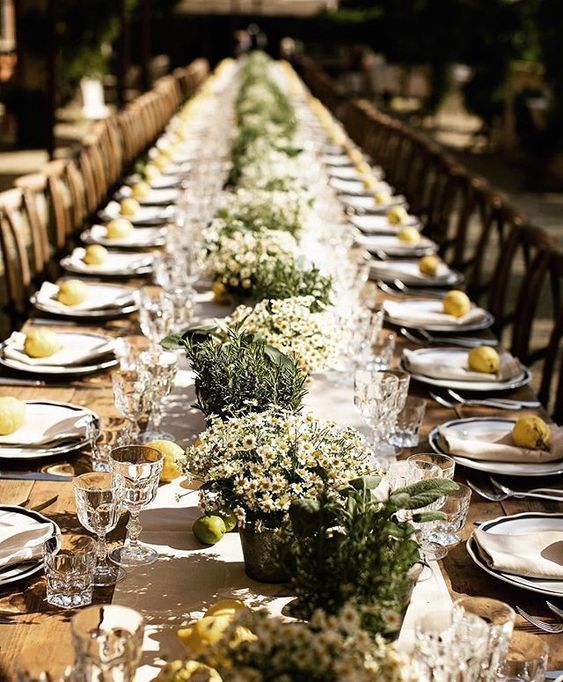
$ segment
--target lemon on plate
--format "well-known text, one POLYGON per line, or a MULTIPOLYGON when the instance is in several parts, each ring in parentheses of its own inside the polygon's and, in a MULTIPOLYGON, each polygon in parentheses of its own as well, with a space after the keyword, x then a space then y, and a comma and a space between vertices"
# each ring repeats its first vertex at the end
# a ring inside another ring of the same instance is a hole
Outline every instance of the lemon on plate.
POLYGON ((57 283, 59 288, 56 298, 59 302, 67 306, 77 305, 85 301, 88 296, 88 285, 83 281, 75 279, 68 279, 66 280, 61 280, 57 283))
POLYGON ((7 435, 13 433, 23 426, 25 420, 27 407, 26 402, 11 396, 0 396, 0 435, 7 435))
POLYGON ((120 202, 120 211, 121 215, 126 216, 133 216, 140 210, 140 206, 137 200, 131 197, 127 197, 120 202))
POLYGON ((385 192, 376 192, 374 195, 374 201, 377 205, 384 206, 390 203, 391 199, 391 195, 389 193, 385 192))
POLYGON ((400 229, 397 235, 398 239, 402 242, 408 244, 415 244, 419 241, 421 237, 419 231, 415 227, 409 226, 405 226, 400 229))
POLYGON ((92 244, 87 246, 86 245, 85 253, 83 257, 83 262, 89 265, 100 265, 104 263, 107 258, 108 254, 107 250, 104 246, 97 244, 92 244))
POLYGON ((540 450, 549 451, 551 448, 552 437, 550 429, 544 420, 537 416, 533 415, 529 415, 518 418, 512 430, 512 438, 515 445, 519 447, 535 450, 540 450))
POLYGON ((497 372, 500 366, 500 357, 498 353, 493 347, 483 345, 473 349, 468 354, 468 368, 474 371, 493 374, 497 372))
POLYGON ((150 186, 147 182, 141 181, 137 183, 132 187, 132 194, 133 198, 137 200, 141 200, 145 198, 150 194, 151 190, 150 186))
POLYGON ((24 351, 29 357, 36 358, 42 358, 51 356, 61 349, 62 345, 59 336, 54 332, 50 330, 35 329, 29 331, 26 335, 24 346, 24 351))
POLYGON ((436 276, 441 261, 437 256, 433 255, 423 256, 419 261, 418 266, 421 273, 426 275, 432 277, 436 276))
POLYGON ((461 317, 467 314, 471 308, 471 302, 468 296, 463 291, 455 290, 451 290, 444 296, 443 303, 443 311, 447 314, 457 317, 461 317))
POLYGON ((129 220, 122 218, 118 218, 109 222, 106 227, 106 234, 108 239, 120 239, 129 236, 133 232, 135 228, 129 220))
MULTIPOLYGON (((389 223, 395 225, 404 225, 407 223, 409 216, 407 210, 402 206, 394 206, 388 211, 386 216, 389 223)), ((418 230, 415 230, 417 233, 418 235, 418 230)))

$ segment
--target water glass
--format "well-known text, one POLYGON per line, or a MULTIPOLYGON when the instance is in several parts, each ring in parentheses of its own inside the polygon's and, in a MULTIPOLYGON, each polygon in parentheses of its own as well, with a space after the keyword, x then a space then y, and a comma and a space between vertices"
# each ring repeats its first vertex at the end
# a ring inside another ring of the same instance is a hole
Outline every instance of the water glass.
POLYGON ((139 315, 141 330, 144 335, 150 340, 153 346, 155 346, 170 333, 174 317, 174 313, 171 302, 166 298, 163 291, 154 287, 142 287, 140 295, 140 306, 139 315))
POLYGON ((487 679, 493 679, 502 682, 544 682, 547 667, 549 648, 537 635, 520 631, 514 631, 504 661, 498 669, 496 677, 487 679))
POLYGON ((365 420, 372 429, 374 448, 376 452, 383 442, 385 435, 393 424, 391 423, 398 387, 398 378, 388 372, 371 369, 358 369, 354 375, 354 398, 355 404, 365 420))
POLYGON ((51 537, 43 546, 44 566, 46 581, 47 603, 62 608, 76 608, 92 603, 94 574, 96 559, 95 543, 92 538, 81 535, 64 535, 51 537))
POLYGON ((73 644, 75 652, 75 676, 81 682, 133 682, 141 658, 144 627, 143 617, 136 611, 127 607, 115 605, 96 605, 83 610, 72 618, 71 625, 73 644))
POLYGON ((115 584, 120 576, 119 568, 115 565, 108 562, 106 537, 107 533, 115 528, 119 520, 120 512, 119 488, 115 485, 111 473, 99 472, 89 472, 74 478, 73 483, 77 513, 80 523, 89 531, 95 534, 97 538, 97 562, 94 574, 94 586, 106 586, 115 584))
POLYGON ((481 597, 472 597, 468 596, 457 599, 454 604, 453 609, 454 617, 462 619, 469 615, 478 617, 486 623, 488 628, 487 640, 483 649, 483 656, 481 668, 480 682, 492 682, 497 679, 497 671, 505 659, 513 633, 513 627, 515 619, 515 613, 513 609, 502 601, 481 597))
POLYGON ((153 276, 154 282, 166 291, 187 284, 182 254, 177 250, 172 252, 164 252, 160 254, 154 259, 153 266, 153 276))
POLYGON ((429 539, 443 546, 448 547, 459 543, 462 539, 458 533, 464 526, 468 515, 472 491, 468 486, 458 483, 458 489, 450 493, 446 496, 443 504, 440 508, 440 512, 445 515, 444 519, 434 522, 432 531, 429 534, 429 539))
POLYGON ((366 346, 363 353, 362 360, 364 365, 367 369, 382 370, 387 370, 390 368, 395 348, 396 340, 396 336, 393 332, 383 331, 376 337, 372 339, 366 346))
POLYGON ((424 419, 426 404, 426 400, 412 396, 407 396, 404 406, 397 416, 394 429, 392 430, 388 439, 390 444, 400 448, 415 447, 419 444, 419 432, 424 419))
POLYGON ((150 378, 148 390, 150 397, 151 412, 150 421, 150 431, 144 434, 144 441, 159 440, 173 440, 173 435, 160 432, 163 415, 164 400, 171 393, 177 371, 178 355, 171 351, 155 351, 142 353, 139 358, 140 365, 150 378))
POLYGON ((408 457, 408 462, 426 462, 438 466, 440 470, 440 477, 447 478, 453 481, 455 470, 455 461, 450 457, 446 455, 435 453, 416 453, 408 457))
POLYGON ((112 471, 123 507, 129 511, 130 517, 127 527, 127 539, 123 545, 113 550, 110 554, 110 558, 119 565, 127 567, 133 567, 150 564, 157 560, 158 554, 155 550, 139 543, 138 538, 142 529, 139 519, 140 511, 153 500, 157 491, 163 464, 163 455, 153 447, 135 445, 114 448, 111 453, 111 461, 112 471))
POLYGON ((122 415, 128 419, 130 423, 128 429, 130 440, 134 439, 140 431, 138 421, 145 411, 147 406, 148 399, 147 392, 149 388, 148 376, 142 368, 116 371, 112 375, 112 383, 115 405, 122 415))
POLYGON ((170 302, 173 312, 173 317, 171 327, 171 331, 179 333, 185 331, 189 326, 193 318, 195 310, 195 291, 190 285, 185 286, 178 286, 168 290, 165 294, 165 299, 170 302))

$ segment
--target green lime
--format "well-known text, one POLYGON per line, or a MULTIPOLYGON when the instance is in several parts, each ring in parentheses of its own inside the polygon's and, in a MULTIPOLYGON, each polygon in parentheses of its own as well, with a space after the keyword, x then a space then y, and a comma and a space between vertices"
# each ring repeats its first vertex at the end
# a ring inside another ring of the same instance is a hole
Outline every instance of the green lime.
POLYGON ((229 508, 224 508, 217 512, 218 516, 220 516, 223 520, 226 528, 226 532, 231 532, 236 528, 237 524, 237 519, 233 512, 229 508))
POLYGON ((226 532, 226 527, 222 517, 210 515, 212 516, 203 515, 194 522, 192 529, 195 536, 202 544, 212 545, 216 544, 222 538, 226 532))

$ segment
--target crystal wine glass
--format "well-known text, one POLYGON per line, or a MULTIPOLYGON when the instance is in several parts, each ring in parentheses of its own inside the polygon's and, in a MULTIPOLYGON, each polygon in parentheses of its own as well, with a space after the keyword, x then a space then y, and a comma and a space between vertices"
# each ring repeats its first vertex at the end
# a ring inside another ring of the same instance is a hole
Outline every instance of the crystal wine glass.
POLYGON ((128 441, 134 440, 138 435, 140 431, 138 421, 145 411, 148 399, 147 392, 149 388, 148 377, 143 368, 115 371, 112 376, 112 383, 115 405, 122 415, 128 419, 130 423, 127 429, 128 433, 128 441))
POLYGON ((127 539, 123 545, 113 550, 110 554, 110 558, 119 565, 127 567, 133 567, 150 564, 157 560, 158 554, 155 550, 139 543, 138 538, 142 529, 139 519, 140 511, 153 500, 156 494, 163 465, 163 454, 151 447, 138 445, 130 445, 116 448, 110 454, 112 470, 122 503, 123 507, 129 511, 130 517, 127 527, 127 539))
POLYGON ((173 441, 173 435, 160 431, 163 415, 164 400, 171 393, 177 371, 178 355, 171 351, 158 351, 152 352, 144 352, 139 357, 139 362, 142 369, 150 378, 150 386, 149 391, 151 407, 150 422, 151 430, 144 434, 144 442, 164 439, 173 441))
POLYGON ((140 307, 139 314, 141 330, 144 335, 149 339, 154 348, 161 340, 169 334, 173 323, 174 313, 171 302, 165 298, 164 292, 160 289, 153 287, 142 287, 140 295, 140 307))
POLYGON ((89 531, 95 534, 97 538, 97 562, 94 574, 94 586, 108 586, 116 583, 120 576, 120 572, 118 567, 108 562, 106 537, 107 533, 115 528, 119 519, 120 509, 119 490, 114 483, 111 473, 97 472, 89 472, 81 475, 73 479, 73 484, 78 518, 81 524, 89 531))
POLYGON ((354 379, 354 396, 355 404, 364 419, 372 429, 373 437, 373 446, 376 453, 381 450, 381 445, 390 427, 399 383, 397 377, 386 371, 380 371, 368 369, 360 369, 355 372, 354 379))

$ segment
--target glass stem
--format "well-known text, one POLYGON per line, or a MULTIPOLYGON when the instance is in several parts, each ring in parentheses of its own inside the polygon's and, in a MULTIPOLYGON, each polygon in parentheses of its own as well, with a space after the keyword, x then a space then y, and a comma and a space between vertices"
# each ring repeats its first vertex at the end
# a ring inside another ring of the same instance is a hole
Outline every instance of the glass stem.
POLYGON ((162 403, 158 398, 154 403, 152 413, 151 415, 152 427, 155 432, 159 431, 163 416, 162 403))
POLYGON ((103 567, 107 565, 107 554, 106 533, 97 533, 97 543, 96 547, 97 557, 97 564, 99 567, 103 567))
POLYGON ((127 544, 129 549, 136 549, 138 546, 138 538, 142 529, 142 527, 139 521, 139 511, 138 510, 134 511, 130 511, 130 517, 129 521, 127 525, 127 544))

